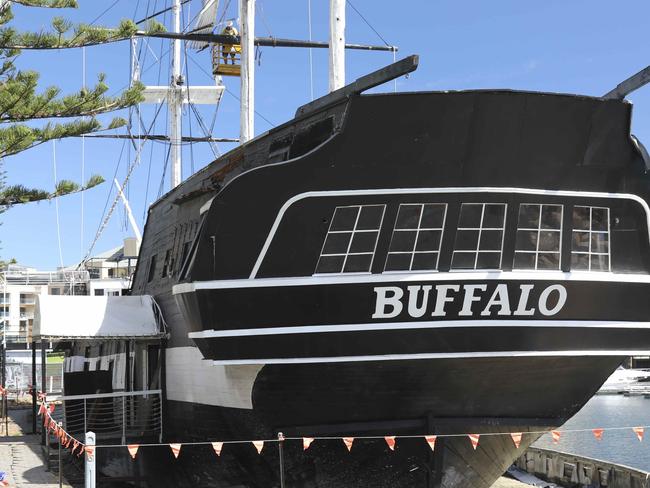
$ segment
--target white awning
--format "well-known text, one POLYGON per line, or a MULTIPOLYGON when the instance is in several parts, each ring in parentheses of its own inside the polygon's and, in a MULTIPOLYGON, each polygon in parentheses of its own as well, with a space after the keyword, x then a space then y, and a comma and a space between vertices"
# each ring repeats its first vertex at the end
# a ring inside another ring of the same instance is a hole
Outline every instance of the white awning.
POLYGON ((48 340, 83 339, 116 339, 161 337, 164 333, 161 329, 162 322, 157 304, 151 296, 74 296, 38 295, 36 304, 33 329, 33 340, 41 339, 48 340))

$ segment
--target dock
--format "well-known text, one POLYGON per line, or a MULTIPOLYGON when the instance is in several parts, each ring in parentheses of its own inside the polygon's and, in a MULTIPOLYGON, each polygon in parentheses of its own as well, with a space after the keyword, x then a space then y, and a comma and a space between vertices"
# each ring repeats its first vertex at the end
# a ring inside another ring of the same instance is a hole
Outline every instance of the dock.
MULTIPOLYGON (((28 434, 25 426, 29 424, 31 411, 27 409, 11 409, 8 423, 9 435, 0 436, 0 472, 4 472, 9 487, 22 487, 59 488, 58 474, 46 470, 40 439, 40 435, 28 434)), ((5 434, 4 425, 1 426, 0 433, 5 434)), ((65 481, 62 487, 71 488, 65 481)))

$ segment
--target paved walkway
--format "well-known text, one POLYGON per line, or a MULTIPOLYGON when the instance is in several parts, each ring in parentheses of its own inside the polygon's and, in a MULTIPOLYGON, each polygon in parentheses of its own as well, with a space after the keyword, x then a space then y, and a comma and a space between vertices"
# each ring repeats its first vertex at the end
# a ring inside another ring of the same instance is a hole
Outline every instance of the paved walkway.
MULTIPOLYGON (((5 472, 9 487, 58 488, 58 476, 54 473, 45 470, 40 443, 40 436, 25 434, 20 425, 25 425, 30 413, 30 410, 13 410, 10 407, 9 436, 0 436, 0 471, 5 472)), ((0 433, 5 434, 4 424, 0 428, 0 433)), ((63 487, 70 488, 68 484, 64 482, 63 487)))

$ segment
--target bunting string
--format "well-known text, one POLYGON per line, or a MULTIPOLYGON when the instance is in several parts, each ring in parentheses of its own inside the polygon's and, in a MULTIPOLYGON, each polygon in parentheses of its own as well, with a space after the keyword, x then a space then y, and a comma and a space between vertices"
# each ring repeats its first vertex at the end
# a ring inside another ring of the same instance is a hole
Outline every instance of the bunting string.
POLYGON ((156 447, 167 446, 176 459, 180 456, 182 447, 204 445, 211 446, 217 456, 221 456, 224 445, 232 444, 251 444, 260 455, 267 444, 289 441, 302 441, 303 450, 307 451, 315 441, 330 441, 335 440, 342 441, 349 452, 353 449, 354 442, 358 440, 383 440, 392 452, 397 448, 396 441, 400 439, 424 439, 434 452, 437 438, 451 438, 466 437, 473 450, 477 450, 481 440, 486 437, 497 436, 508 436, 518 450, 525 434, 538 435, 550 434, 553 442, 558 445, 565 434, 591 432, 597 441, 602 441, 605 433, 612 431, 629 431, 636 436, 639 442, 643 441, 645 432, 650 426, 639 426, 550 430, 543 430, 520 432, 503 432, 459 433, 428 435, 424 434, 416 435, 407 435, 338 437, 334 436, 294 437, 286 437, 280 433, 275 439, 206 441, 194 441, 170 443, 116 444, 105 444, 93 446, 87 446, 66 431, 52 418, 55 408, 55 403, 48 403, 44 394, 39 393, 40 406, 38 414, 43 416, 43 422, 48 431, 60 439, 61 445, 69 449, 72 445, 71 452, 81 456, 84 452, 90 458, 95 455, 96 449, 126 447, 131 458, 135 459, 140 447, 156 447))

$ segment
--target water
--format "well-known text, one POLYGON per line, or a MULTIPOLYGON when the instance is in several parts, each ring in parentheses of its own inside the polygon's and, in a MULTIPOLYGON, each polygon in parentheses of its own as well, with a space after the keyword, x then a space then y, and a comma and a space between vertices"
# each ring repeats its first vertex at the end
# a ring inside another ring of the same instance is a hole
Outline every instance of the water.
POLYGON ((572 418, 558 430, 623 427, 646 426, 645 436, 643 442, 639 442, 634 432, 630 429, 605 431, 601 441, 596 440, 592 432, 569 432, 563 433, 558 444, 553 444, 549 433, 545 435, 536 442, 533 446, 552 449, 629 466, 646 471, 650 471, 650 427, 650 400, 642 397, 625 397, 621 395, 599 395, 594 397, 572 418))

